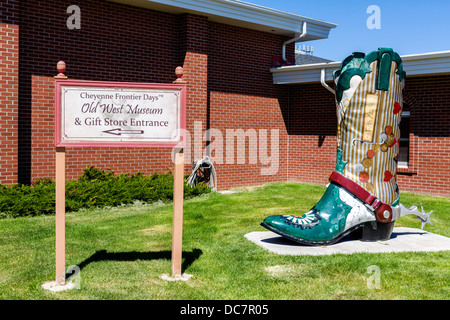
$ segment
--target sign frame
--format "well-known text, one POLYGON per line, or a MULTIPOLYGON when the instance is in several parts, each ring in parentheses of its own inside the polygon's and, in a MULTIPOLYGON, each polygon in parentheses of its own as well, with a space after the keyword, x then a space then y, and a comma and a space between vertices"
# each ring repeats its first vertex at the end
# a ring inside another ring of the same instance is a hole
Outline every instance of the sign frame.
POLYGON ((177 67, 175 73, 178 78, 172 84, 166 83, 107 82, 103 81, 68 80, 64 73, 66 64, 62 60, 56 65, 59 73, 55 78, 55 88, 54 92, 55 106, 55 204, 55 255, 56 281, 51 284, 65 288, 66 276, 65 266, 66 262, 65 219, 65 205, 66 147, 135 147, 158 148, 172 148, 174 164, 174 178, 172 248, 172 274, 174 280, 183 280, 182 269, 182 245, 183 221, 184 175, 184 151, 186 140, 186 82, 182 79, 183 73, 183 67, 177 67), (61 88, 71 86, 80 87, 80 86, 96 88, 122 88, 164 90, 172 90, 179 91, 178 102, 179 127, 177 126, 179 141, 167 142, 156 142, 150 141, 138 142, 117 140, 108 142, 102 141, 78 141, 74 142, 62 141, 61 136, 61 126, 62 122, 61 111, 61 88))
POLYGON ((170 83, 147 83, 125 82, 96 81, 82 80, 77 80, 55 79, 55 147, 133 147, 156 148, 184 148, 186 141, 186 84, 181 83, 168 84, 170 83), (97 89, 107 88, 114 89, 135 89, 140 90, 144 89, 157 90, 170 90, 175 92, 179 92, 179 127, 176 128, 179 132, 180 141, 163 142, 159 141, 135 141, 131 138, 124 140, 117 139, 103 140, 97 140, 93 137, 91 140, 73 141, 65 141, 62 137, 62 117, 63 111, 62 90, 66 87, 83 87, 97 89))

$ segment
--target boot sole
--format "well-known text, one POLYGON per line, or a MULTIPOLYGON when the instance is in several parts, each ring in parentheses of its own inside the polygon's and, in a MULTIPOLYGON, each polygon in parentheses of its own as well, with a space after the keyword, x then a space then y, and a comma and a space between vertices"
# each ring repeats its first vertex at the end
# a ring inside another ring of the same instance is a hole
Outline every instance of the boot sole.
POLYGON ((334 244, 339 241, 343 238, 351 233, 353 238, 356 239, 367 242, 384 241, 389 240, 392 233, 393 228, 395 222, 385 223, 374 222, 374 225, 370 222, 363 223, 355 226, 351 228, 334 238, 329 240, 317 241, 313 241, 300 238, 287 234, 263 222, 261 226, 281 236, 290 240, 304 245, 313 246, 318 246, 329 245, 334 244))
POLYGON ((394 227, 395 221, 387 223, 373 222, 368 222, 361 225, 362 226, 353 232, 352 236, 356 238, 366 242, 383 241, 389 240, 391 236, 394 227))

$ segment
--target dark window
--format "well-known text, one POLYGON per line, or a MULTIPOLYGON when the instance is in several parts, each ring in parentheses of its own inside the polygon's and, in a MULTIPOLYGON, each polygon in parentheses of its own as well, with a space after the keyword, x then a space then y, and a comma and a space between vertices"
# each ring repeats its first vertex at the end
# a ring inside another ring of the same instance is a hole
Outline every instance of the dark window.
POLYGON ((408 105, 404 102, 402 113, 402 117, 400 125, 400 140, 399 147, 398 163, 399 167, 409 167, 410 139, 410 109, 408 105))

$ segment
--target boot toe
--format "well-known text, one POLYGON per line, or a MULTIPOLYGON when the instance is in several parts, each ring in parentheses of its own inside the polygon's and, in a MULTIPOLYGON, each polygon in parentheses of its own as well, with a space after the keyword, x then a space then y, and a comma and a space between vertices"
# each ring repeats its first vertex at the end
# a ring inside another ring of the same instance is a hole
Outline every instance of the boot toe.
POLYGON ((281 231, 283 231, 285 226, 285 224, 286 216, 280 215, 271 215, 273 216, 266 217, 263 222, 263 223, 281 231))

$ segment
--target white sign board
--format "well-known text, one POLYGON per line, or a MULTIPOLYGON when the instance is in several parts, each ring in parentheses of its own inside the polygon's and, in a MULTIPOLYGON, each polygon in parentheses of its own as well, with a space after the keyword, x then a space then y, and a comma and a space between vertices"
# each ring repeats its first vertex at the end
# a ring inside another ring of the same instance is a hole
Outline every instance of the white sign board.
POLYGON ((56 118, 55 125, 55 146, 124 146, 183 147, 185 126, 185 109, 186 101, 184 85, 174 84, 154 84, 57 80, 55 88, 55 112, 56 118))

